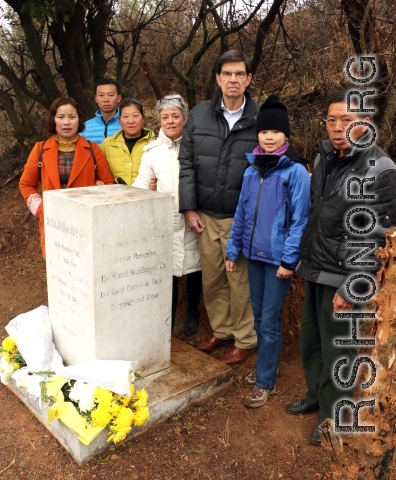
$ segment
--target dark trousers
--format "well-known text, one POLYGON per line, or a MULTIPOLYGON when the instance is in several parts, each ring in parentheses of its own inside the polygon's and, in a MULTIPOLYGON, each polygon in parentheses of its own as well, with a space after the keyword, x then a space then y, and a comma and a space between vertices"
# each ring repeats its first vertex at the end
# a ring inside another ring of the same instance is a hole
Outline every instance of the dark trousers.
POLYGON ((337 385, 334 375, 334 366, 338 360, 346 358, 348 363, 339 370, 339 377, 344 382, 348 381, 351 377, 350 373, 354 362, 357 357, 357 347, 351 346, 336 346, 334 340, 342 338, 351 338, 351 319, 335 319, 332 301, 337 288, 306 281, 300 340, 302 358, 308 390, 305 397, 306 403, 310 406, 319 405, 319 423, 328 418, 334 419, 334 408, 337 402, 344 399, 352 399, 354 386, 345 389, 337 385))
MULTIPOLYGON (((197 310, 198 308, 202 291, 202 271, 198 271, 186 275, 186 285, 188 308, 192 310, 197 310)), ((173 276, 172 293, 172 330, 175 322, 176 310, 178 301, 179 287, 179 277, 173 276)))

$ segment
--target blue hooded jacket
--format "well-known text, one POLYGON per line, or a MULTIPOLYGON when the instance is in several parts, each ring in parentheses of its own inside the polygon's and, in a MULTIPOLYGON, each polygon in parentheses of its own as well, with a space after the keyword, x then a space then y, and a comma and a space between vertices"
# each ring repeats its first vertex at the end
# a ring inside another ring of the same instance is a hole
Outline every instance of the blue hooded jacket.
POLYGON ((103 142, 103 140, 109 136, 111 136, 121 129, 121 126, 119 118, 120 116, 119 108, 117 106, 116 114, 106 123, 104 119, 100 109, 95 112, 95 117, 86 121, 84 131, 79 134, 88 140, 95 142, 99 145, 103 142))
POLYGON ((299 246, 301 237, 308 220, 310 200, 310 178, 305 166, 308 162, 299 156, 293 148, 289 147, 285 154, 280 157, 276 165, 267 172, 263 178, 255 164, 256 156, 252 154, 245 154, 250 164, 244 174, 242 188, 226 251, 227 259, 237 263, 241 250, 246 258, 265 262, 292 270, 296 267, 299 259, 299 246))

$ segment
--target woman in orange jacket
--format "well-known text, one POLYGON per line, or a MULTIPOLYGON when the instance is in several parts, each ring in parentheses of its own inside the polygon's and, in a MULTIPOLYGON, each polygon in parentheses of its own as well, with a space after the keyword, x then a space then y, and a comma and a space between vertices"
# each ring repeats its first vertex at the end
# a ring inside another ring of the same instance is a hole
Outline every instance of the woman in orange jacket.
POLYGON ((89 142, 78 134, 84 129, 84 124, 79 106, 74 99, 67 97, 61 97, 53 102, 45 120, 46 130, 53 135, 46 141, 36 143, 27 161, 19 184, 22 195, 27 202, 28 207, 34 215, 39 217, 42 253, 45 259, 43 200, 38 191, 38 185, 41 181, 41 191, 69 188, 83 187, 108 184, 113 184, 114 182, 108 163, 97 143, 89 142))

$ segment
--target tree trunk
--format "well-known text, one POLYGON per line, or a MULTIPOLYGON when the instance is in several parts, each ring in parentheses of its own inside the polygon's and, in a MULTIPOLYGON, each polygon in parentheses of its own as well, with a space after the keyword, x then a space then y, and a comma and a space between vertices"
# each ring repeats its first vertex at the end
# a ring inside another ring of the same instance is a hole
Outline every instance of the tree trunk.
MULTIPOLYGON (((395 67, 395 61, 393 60, 393 68, 388 69, 387 61, 387 57, 394 58, 394 45, 396 28, 389 32, 387 37, 381 39, 380 33, 381 29, 381 23, 377 21, 373 13, 374 3, 372 0, 342 0, 341 4, 346 15, 349 34, 355 51, 358 56, 366 54, 370 55, 375 54, 378 67, 377 80, 369 86, 377 89, 379 96, 376 100, 376 112, 374 115, 375 124, 380 125, 380 144, 385 150, 389 150, 394 144, 394 135, 396 131, 396 122, 395 118, 396 108, 396 103, 395 99, 396 91, 396 81, 394 77, 395 67), (388 52, 390 47, 393 53, 388 52)), ((392 154, 395 152, 388 152, 392 154)))
POLYGON ((16 12, 19 17, 25 34, 27 46, 32 56, 36 71, 38 87, 49 103, 51 103, 61 95, 45 58, 40 41, 31 16, 29 12, 22 12, 24 2, 16 0, 6 0, 6 3, 16 12))
POLYGON ((93 61, 93 80, 95 84, 104 77, 106 73, 107 61, 105 54, 105 42, 108 26, 113 14, 112 6, 113 2, 110 0, 95 0, 94 2, 95 8, 92 8, 88 11, 87 20, 88 31, 90 35, 93 61))
POLYGON ((26 127, 21 123, 19 119, 14 105, 6 93, 0 91, 0 103, 6 112, 11 124, 14 131, 14 135, 18 142, 21 148, 22 156, 25 158, 27 158, 31 150, 32 145, 39 140, 38 132, 32 133, 31 131, 31 136, 29 136, 29 140, 27 140, 27 136, 26 127))
POLYGON ((381 141, 383 147, 385 151, 388 151, 391 155, 395 153, 389 151, 393 146, 395 149, 396 127, 396 59, 393 63, 392 73, 393 73, 386 96, 385 104, 383 109, 383 113, 380 125, 381 141))
POLYGON ((369 23, 370 25, 369 17, 372 17, 370 4, 372 0, 342 0, 341 4, 346 14, 348 21, 347 21, 349 33, 352 41, 355 52, 359 55, 363 53, 368 53, 367 48, 369 45, 369 23))
POLYGON ((85 9, 82 5, 77 3, 73 15, 70 20, 70 22, 65 25, 63 13, 59 12, 56 18, 49 27, 50 34, 59 51, 60 56, 62 61, 61 72, 65 82, 68 94, 76 100, 80 107, 85 118, 90 118, 95 110, 92 92, 83 85, 82 76, 86 85, 90 83, 84 76, 84 72, 88 73, 88 67, 86 53, 80 48, 83 44, 82 33, 84 26, 85 9), (79 64, 85 65, 87 67, 80 72, 79 64))
MULTIPOLYGON (((371 433, 359 433, 343 441, 348 444, 348 449, 342 450, 344 455, 335 459, 332 452, 330 465, 334 480, 344 479, 353 480, 395 480, 396 472, 394 459, 396 450, 396 410, 395 406, 396 394, 396 259, 396 229, 386 232, 386 246, 377 250, 376 256, 381 261, 381 266, 377 274, 377 280, 382 286, 374 301, 376 313, 376 317, 371 328, 370 336, 375 338, 375 345, 369 354, 365 352, 364 356, 369 356, 376 366, 375 379, 371 386, 363 392, 361 400, 366 401, 376 399, 374 408, 363 407, 360 411, 359 426, 375 426, 375 431, 371 433)), ((330 451, 328 442, 324 442, 325 449, 330 451)), ((371 371, 366 376, 372 375, 371 371)))
POLYGON ((11 85, 13 89, 16 100, 19 106, 20 114, 25 124, 25 137, 29 138, 38 133, 27 109, 24 95, 19 86, 18 80, 14 74, 3 59, 4 58, 0 57, 0 69, 3 76, 8 80, 11 85))
POLYGON ((272 5, 268 13, 264 19, 260 24, 257 32, 255 45, 255 49, 253 57, 251 63, 251 72, 254 74, 256 71, 260 61, 262 53, 263 48, 264 40, 270 28, 274 22, 277 16, 280 12, 280 8, 284 0, 274 0, 272 5))
POLYGON ((395 314, 396 308, 396 264, 395 260, 396 242, 396 229, 386 233, 386 246, 378 250, 376 255, 382 264, 377 275, 377 279, 383 287, 375 298, 376 317, 373 327, 373 336, 375 336, 375 346, 371 353, 371 358, 377 366, 376 378, 373 384, 369 389, 364 391, 364 399, 375 398, 375 406, 374 410, 366 408, 362 410, 361 419, 362 424, 375 425, 375 433, 358 435, 356 441, 359 451, 360 463, 365 472, 364 479, 371 479, 391 480, 396 477, 396 472, 394 468, 394 458, 396 443, 396 410, 395 406, 396 394, 396 318, 395 314))
POLYGON ((150 84, 153 89, 155 95, 157 99, 158 100, 162 98, 163 96, 160 84, 159 83, 156 79, 151 73, 147 62, 142 62, 142 67, 141 65, 142 72, 146 77, 150 84))

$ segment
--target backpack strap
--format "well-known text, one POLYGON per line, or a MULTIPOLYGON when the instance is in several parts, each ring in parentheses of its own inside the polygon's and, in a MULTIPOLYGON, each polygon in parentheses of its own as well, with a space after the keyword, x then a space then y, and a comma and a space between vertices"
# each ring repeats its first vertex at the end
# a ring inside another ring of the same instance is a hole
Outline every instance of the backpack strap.
POLYGON ((41 151, 40 149, 39 159, 37 164, 39 172, 39 178, 41 182, 41 174, 42 160, 43 156, 44 146, 47 140, 46 140, 42 142, 41 151))
POLYGON ((97 164, 95 154, 93 149, 92 144, 90 140, 87 140, 89 144, 92 158, 94 163, 95 169, 96 171, 97 167, 97 164))
MULTIPOLYGON (((46 143, 46 140, 42 142, 42 144, 39 156, 39 160, 37 164, 38 168, 41 169, 42 165, 43 152, 45 143, 46 143)), ((41 170, 40 171, 41 173, 41 170)))
MULTIPOLYGON (((43 156, 44 146, 47 140, 45 140, 42 144, 39 156, 39 159, 37 164, 39 171, 40 181, 41 179, 41 174, 42 160, 43 156)), ((91 155, 94 163, 95 171, 97 168, 97 163, 95 154, 93 149, 92 144, 90 140, 88 140, 88 142, 90 147, 91 155)))

